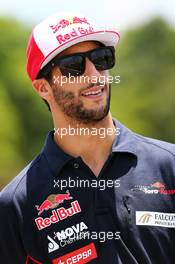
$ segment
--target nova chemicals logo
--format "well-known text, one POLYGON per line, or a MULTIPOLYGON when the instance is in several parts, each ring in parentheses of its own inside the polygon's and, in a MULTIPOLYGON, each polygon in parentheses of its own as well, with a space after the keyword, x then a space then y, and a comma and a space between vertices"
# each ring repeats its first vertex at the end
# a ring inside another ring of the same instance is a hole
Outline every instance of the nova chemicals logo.
POLYGON ((88 227, 84 222, 80 222, 75 225, 66 228, 66 229, 55 232, 54 233, 54 237, 52 234, 52 238, 49 234, 47 237, 49 243, 48 244, 48 253, 51 253, 57 250, 61 247, 69 246, 71 244, 81 239, 84 239, 88 233, 88 227))

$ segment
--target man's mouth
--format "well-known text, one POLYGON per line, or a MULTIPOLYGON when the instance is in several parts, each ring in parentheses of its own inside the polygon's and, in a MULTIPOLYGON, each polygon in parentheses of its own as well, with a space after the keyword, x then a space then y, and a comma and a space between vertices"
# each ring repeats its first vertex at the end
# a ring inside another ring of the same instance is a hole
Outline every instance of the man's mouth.
POLYGON ((88 98, 95 98, 100 96, 104 93, 105 87, 106 86, 96 86, 92 87, 81 92, 81 95, 88 98))

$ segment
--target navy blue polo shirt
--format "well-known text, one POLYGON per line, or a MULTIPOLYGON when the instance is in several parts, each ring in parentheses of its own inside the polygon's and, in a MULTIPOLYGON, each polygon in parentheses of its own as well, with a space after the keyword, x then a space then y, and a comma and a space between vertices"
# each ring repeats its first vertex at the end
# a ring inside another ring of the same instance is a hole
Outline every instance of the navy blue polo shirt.
POLYGON ((120 129, 120 133, 113 142, 112 150, 101 171, 97 178, 91 170, 80 157, 73 157, 65 153, 53 140, 54 131, 49 132, 44 146, 39 155, 12 181, 0 192, 0 263, 11 264, 30 264, 34 263, 43 264, 81 264, 86 263, 111 264, 142 263, 149 264, 174 263, 175 255, 174 247, 175 243, 175 145, 161 141, 144 137, 134 133, 113 118, 114 125, 120 129))

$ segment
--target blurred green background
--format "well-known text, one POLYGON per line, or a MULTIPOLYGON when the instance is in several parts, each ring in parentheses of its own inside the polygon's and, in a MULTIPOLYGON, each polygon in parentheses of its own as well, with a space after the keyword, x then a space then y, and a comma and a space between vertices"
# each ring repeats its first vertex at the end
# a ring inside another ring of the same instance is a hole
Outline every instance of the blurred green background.
MULTIPOLYGON (((112 85, 112 96, 111 109, 113 116, 125 125, 136 132, 143 135, 175 143, 175 67, 175 32, 173 27, 160 18, 155 18, 143 25, 125 32, 122 36, 116 52, 117 61, 116 66, 112 71, 113 76, 120 75, 121 83, 112 85)), ((0 189, 10 181, 14 176, 36 156, 42 147, 47 133, 52 129, 52 121, 50 113, 43 102, 35 92, 26 74, 25 67, 26 47, 31 28, 23 25, 15 20, 1 17, 0 20, 0 189)))

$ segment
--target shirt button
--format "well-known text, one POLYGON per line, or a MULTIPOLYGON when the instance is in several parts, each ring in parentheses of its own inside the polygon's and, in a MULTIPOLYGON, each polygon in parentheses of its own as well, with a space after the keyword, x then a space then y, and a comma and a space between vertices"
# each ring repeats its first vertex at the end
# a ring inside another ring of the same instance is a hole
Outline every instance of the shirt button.
POLYGON ((78 163, 74 163, 73 165, 75 169, 78 169, 79 168, 79 164, 78 163))

